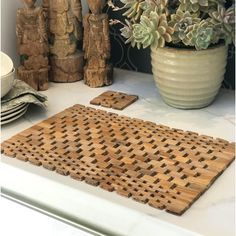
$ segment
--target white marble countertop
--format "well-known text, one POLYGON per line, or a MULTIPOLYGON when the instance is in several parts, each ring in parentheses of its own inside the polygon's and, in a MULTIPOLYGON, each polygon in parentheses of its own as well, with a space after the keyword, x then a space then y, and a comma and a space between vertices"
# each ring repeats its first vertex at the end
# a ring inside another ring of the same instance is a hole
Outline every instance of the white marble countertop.
POLYGON ((0 225, 1 231, 1 235, 8 236, 17 236, 15 235, 24 236, 83 236, 92 236, 92 235, 62 222, 40 213, 36 211, 24 206, 4 198, 0 198, 0 208, 1 212, 0 217, 1 227, 0 225), (39 227, 40 224, 44 227, 39 227))
MULTIPOLYGON (((27 201, 44 211, 57 215, 59 219, 66 220, 75 226, 88 227, 95 231, 106 234, 136 236, 171 235, 176 236, 183 235, 231 236, 235 235, 234 223, 235 219, 234 210, 235 206, 234 195, 235 191, 234 172, 234 163, 218 178, 211 188, 196 201, 188 211, 181 216, 177 216, 155 209, 151 207, 103 190, 71 179, 17 160, 2 156, 1 175, 1 185, 5 191, 14 195, 22 201, 27 201)), ((113 90, 139 95, 140 99, 135 103, 122 111, 113 110, 100 107, 100 109, 108 110, 116 113, 151 121, 173 127, 197 132, 203 134, 226 139, 234 142, 235 130, 234 91, 222 90, 212 105, 206 108, 198 110, 179 110, 168 106, 162 101, 153 81, 152 75, 124 71, 116 69, 115 74, 115 81, 112 86, 95 89, 87 87, 82 81, 70 84, 61 84, 51 83, 49 90, 43 93, 48 96, 49 102, 48 110, 46 112, 37 107, 32 107, 21 119, 2 127, 2 141, 23 130, 77 103, 90 106, 89 101, 104 91, 113 90)))

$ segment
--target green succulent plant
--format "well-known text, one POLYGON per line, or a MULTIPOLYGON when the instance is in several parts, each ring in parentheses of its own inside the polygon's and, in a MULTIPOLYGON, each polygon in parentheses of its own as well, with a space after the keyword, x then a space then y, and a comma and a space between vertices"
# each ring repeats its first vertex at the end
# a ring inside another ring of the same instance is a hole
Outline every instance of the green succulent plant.
POLYGON ((218 5, 218 9, 209 13, 211 17, 211 21, 214 25, 217 30, 216 32, 218 37, 225 40, 227 44, 228 44, 235 41, 235 7, 234 5, 227 9, 223 8, 225 7, 219 6, 218 5))
POLYGON ((198 50, 203 50, 214 44, 224 41, 226 45, 235 41, 235 13, 234 4, 228 8, 225 7, 225 0, 121 0, 124 6, 120 7, 114 5, 113 0, 109 0, 109 6, 113 8, 113 10, 124 10, 123 14, 126 18, 125 23, 118 20, 111 20, 111 24, 122 23, 121 33, 124 38, 126 38, 126 43, 131 43, 132 46, 142 47, 145 48, 149 46, 154 47, 164 47, 167 43, 185 47, 194 47, 198 50))
POLYGON ((197 12, 201 11, 206 12, 213 7, 215 7, 219 4, 223 5, 225 2, 225 0, 179 0, 180 2, 180 8, 182 11, 197 12))
POLYGON ((135 21, 139 20, 140 16, 142 15, 143 11, 141 7, 141 4, 145 2, 145 0, 121 0, 121 1, 124 5, 123 9, 124 7, 126 10, 123 15, 124 16, 125 16, 129 19, 133 19, 135 21))
POLYGON ((173 44, 174 43, 178 43, 182 41, 185 41, 186 36, 189 32, 190 26, 200 23, 201 19, 199 18, 197 14, 192 14, 189 12, 188 11, 184 12, 180 10, 177 10, 176 14, 172 14, 171 17, 170 25, 174 28, 174 33, 172 37, 173 44))
POLYGON ((131 41, 132 45, 137 44, 138 49, 142 46, 144 47, 142 48, 147 48, 148 46, 159 47, 163 47, 165 46, 165 42, 171 42, 172 38, 171 36, 173 32, 173 30, 167 23, 167 19, 165 14, 158 15, 156 11, 151 11, 148 18, 148 16, 141 16, 140 23, 136 24, 133 25, 132 37, 131 41))
POLYGON ((207 49, 212 42, 212 39, 214 35, 214 32, 213 25, 207 21, 203 20, 203 21, 190 27, 189 33, 186 36, 185 41, 186 45, 193 46, 198 50, 207 49))
POLYGON ((143 15, 149 16, 151 12, 155 11, 158 15, 165 14, 166 12, 167 0, 147 0, 141 3, 141 7, 143 11, 143 15))
MULTIPOLYGON (((193 1, 192 3, 192 0, 180 0, 180 4, 179 9, 182 11, 194 12, 198 12, 200 8, 200 6, 199 1, 193 1)), ((204 5, 205 1, 207 2, 209 1, 205 0, 204 3, 203 3, 204 5)))

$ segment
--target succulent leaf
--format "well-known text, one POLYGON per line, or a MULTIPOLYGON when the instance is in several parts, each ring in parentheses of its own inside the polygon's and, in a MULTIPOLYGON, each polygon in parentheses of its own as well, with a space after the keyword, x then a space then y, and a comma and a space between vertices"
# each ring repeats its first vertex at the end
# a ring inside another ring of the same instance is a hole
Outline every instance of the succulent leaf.
POLYGON ((172 38, 171 39, 171 35, 173 31, 167 23, 167 19, 165 15, 164 14, 160 15, 158 15, 156 11, 152 11, 151 13, 150 11, 149 17, 145 15, 141 16, 140 23, 136 24, 133 25, 133 45, 137 44, 138 47, 141 43, 143 46, 143 48, 145 48, 152 45, 155 45, 155 47, 164 47, 165 45, 165 41, 170 42, 172 38))
POLYGON ((199 23, 196 24, 191 27, 190 28, 189 32, 186 36, 186 38, 184 41, 186 45, 193 46, 198 50, 207 49, 212 42, 212 38, 214 34, 213 27, 213 25, 207 21, 205 20, 204 20, 199 23))
POLYGON ((226 43, 226 44, 230 44, 232 41, 235 42, 235 6, 233 5, 228 9, 227 10, 223 7, 218 5, 218 9, 209 13, 209 14, 211 17, 211 22, 215 25, 215 29, 217 29, 217 31, 216 33, 219 39, 224 39, 226 43))
POLYGON ((200 22, 201 20, 198 16, 198 14, 192 14, 189 12, 188 11, 184 12, 180 10, 177 10, 176 14, 172 14, 171 16, 170 27, 171 25, 174 29, 173 39, 173 43, 178 43, 184 39, 188 33, 190 28, 189 27, 195 24, 200 22))

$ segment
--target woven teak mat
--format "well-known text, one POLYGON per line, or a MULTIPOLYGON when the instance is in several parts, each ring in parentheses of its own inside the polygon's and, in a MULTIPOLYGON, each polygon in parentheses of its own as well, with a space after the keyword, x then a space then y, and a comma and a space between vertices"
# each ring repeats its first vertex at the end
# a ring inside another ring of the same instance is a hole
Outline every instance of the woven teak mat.
POLYGON ((112 91, 107 91, 90 101, 90 104, 95 105, 111 108, 119 110, 123 110, 124 109, 139 99, 137 95, 129 95, 124 93, 112 91))
POLYGON ((76 105, 14 136, 2 144, 2 152, 11 157, 26 161, 38 166, 42 166, 50 170, 54 170, 63 175, 68 175, 77 180, 84 181, 95 186, 99 186, 109 191, 115 191, 119 194, 150 205, 157 208, 180 215, 189 208, 194 201, 206 190, 234 159, 234 144, 221 139, 215 139, 192 132, 187 132, 148 122, 98 110, 80 105, 76 105))

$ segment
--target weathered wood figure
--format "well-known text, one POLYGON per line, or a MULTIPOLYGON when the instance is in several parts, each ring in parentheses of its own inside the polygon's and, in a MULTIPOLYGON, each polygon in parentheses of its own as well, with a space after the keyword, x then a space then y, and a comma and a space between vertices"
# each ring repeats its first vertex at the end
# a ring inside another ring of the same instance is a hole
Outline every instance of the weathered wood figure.
POLYGON ((102 14, 102 10, 104 6, 104 1, 100 0, 87 0, 89 7, 92 13, 85 15, 83 23, 84 23, 84 36, 83 47, 85 52, 85 56, 86 64, 84 70, 84 77, 85 83, 91 87, 99 87, 112 84, 113 70, 112 65, 108 63, 110 56, 110 49, 109 26, 108 14, 102 14))
POLYGON ((46 15, 48 19, 48 29, 50 48, 50 63, 51 67, 50 80, 56 82, 72 82, 80 80, 83 78, 83 68, 84 64, 83 53, 77 48, 79 41, 82 41, 82 8, 80 0, 43 0, 43 7, 46 15))
POLYGON ((18 51, 20 55, 20 65, 18 69, 18 77, 25 82, 37 90, 48 90, 48 74, 49 70, 48 53, 48 42, 46 29, 46 25, 42 7, 35 7, 36 0, 23 0, 25 7, 17 10, 17 16, 16 31, 17 37, 18 51))

